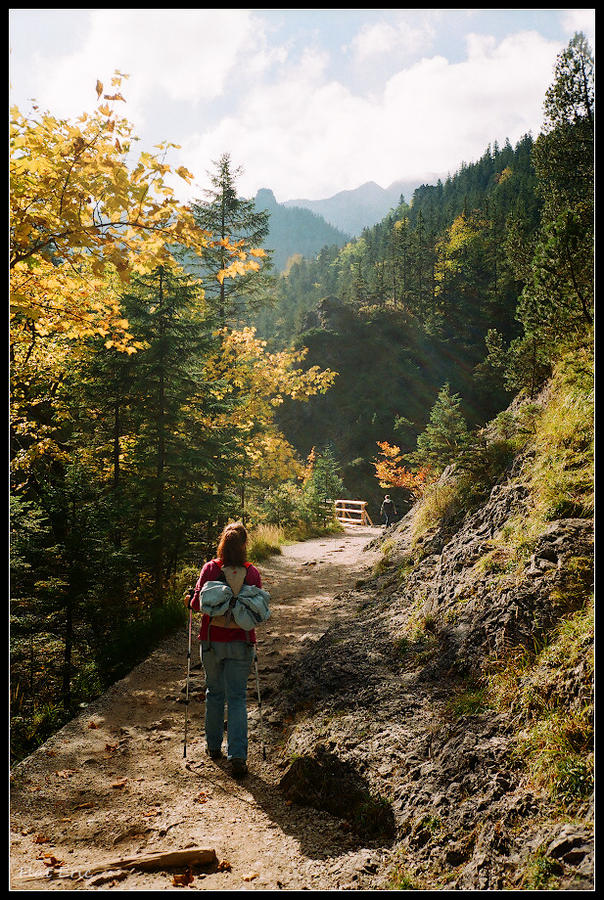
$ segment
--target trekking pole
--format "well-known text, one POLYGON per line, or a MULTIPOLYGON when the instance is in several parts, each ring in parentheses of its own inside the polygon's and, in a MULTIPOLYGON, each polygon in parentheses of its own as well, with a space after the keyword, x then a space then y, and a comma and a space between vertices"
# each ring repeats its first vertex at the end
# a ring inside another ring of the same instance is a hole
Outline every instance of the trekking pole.
MULTIPOLYGON (((189 693, 190 670, 191 658, 191 643, 192 621, 192 610, 189 605, 188 641, 187 662, 186 694, 185 696, 185 720, 184 743, 184 747, 183 758, 186 758, 187 741, 188 719, 189 693)), ((189 589, 189 604, 190 604, 194 589, 189 589)))
POLYGON ((259 715, 260 721, 260 730, 262 745, 262 751, 263 759, 266 760, 266 751, 262 710, 262 706, 259 681, 258 666, 258 661, 256 645, 254 645, 254 656, 255 674, 257 690, 259 715))

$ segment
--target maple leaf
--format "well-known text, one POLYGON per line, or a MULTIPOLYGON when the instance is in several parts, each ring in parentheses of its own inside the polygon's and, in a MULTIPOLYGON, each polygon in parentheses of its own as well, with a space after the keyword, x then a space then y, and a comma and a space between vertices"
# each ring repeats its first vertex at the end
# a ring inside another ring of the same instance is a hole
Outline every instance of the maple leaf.
POLYGON ((175 170, 178 175, 189 183, 193 177, 192 173, 187 170, 184 166, 180 166, 175 170))

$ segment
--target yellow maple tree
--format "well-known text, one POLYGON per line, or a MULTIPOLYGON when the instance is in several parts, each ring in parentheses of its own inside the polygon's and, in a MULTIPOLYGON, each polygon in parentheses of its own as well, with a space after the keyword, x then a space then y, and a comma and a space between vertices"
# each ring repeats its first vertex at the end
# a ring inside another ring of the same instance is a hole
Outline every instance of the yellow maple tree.
POLYGON ((328 369, 322 370, 316 365, 304 371, 302 367, 307 349, 270 352, 267 348, 267 342, 258 338, 254 328, 245 328, 238 330, 223 329, 219 333, 221 340, 220 349, 207 362, 205 369, 205 382, 212 385, 216 399, 224 402, 224 412, 213 416, 206 426, 234 429, 244 457, 246 478, 265 485, 301 475, 303 470, 293 448, 280 431, 275 421, 276 410, 287 398, 305 402, 313 395, 326 392, 338 374, 328 369))
MULTIPOLYGON (((132 275, 167 261, 174 246, 183 246, 201 254, 213 240, 210 234, 197 226, 190 207, 178 202, 166 180, 173 172, 189 183, 193 176, 183 165, 173 169, 165 160, 170 149, 178 146, 167 141, 156 146, 153 153, 144 151, 135 158, 134 146, 137 139, 128 120, 116 112, 116 105, 125 100, 118 89, 124 76, 116 71, 109 94, 97 80, 97 105, 92 114, 84 114, 72 122, 35 109, 31 116, 24 116, 16 106, 11 111, 10 134, 10 255, 11 335, 16 342, 30 342, 34 337, 58 333, 73 339, 100 333, 118 349, 136 349, 119 306, 117 291, 132 275)), ((259 265, 241 246, 227 244, 228 262, 219 277, 232 277, 259 265)))

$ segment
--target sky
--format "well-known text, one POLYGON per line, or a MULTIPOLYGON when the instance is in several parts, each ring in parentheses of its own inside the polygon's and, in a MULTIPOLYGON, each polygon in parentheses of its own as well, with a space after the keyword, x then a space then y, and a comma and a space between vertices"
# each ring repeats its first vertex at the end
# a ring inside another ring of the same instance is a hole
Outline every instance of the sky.
POLYGON ((129 75, 120 88, 126 100, 123 110, 140 139, 140 150, 167 140, 178 144, 167 160, 175 166, 185 165, 195 176, 191 187, 179 179, 174 184, 183 200, 202 198, 215 162, 225 152, 242 171, 236 182, 241 196, 254 196, 259 188, 271 188, 279 202, 299 198, 322 199, 372 180, 384 188, 399 180, 431 183, 480 158, 488 146, 509 139, 513 144, 530 131, 535 138, 541 129, 544 94, 553 80, 556 57, 576 31, 583 31, 595 52, 595 9, 522 10, 440 9, 9 9, 9 57, 10 101, 27 115, 33 101, 55 116, 73 119, 97 105, 96 80, 109 86, 115 69, 129 75))

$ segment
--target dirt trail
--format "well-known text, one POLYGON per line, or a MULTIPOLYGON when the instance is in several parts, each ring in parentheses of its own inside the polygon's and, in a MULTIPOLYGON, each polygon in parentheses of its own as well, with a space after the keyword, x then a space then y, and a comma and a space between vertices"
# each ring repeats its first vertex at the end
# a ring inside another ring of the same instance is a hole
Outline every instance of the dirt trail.
POLYGON ((342 885, 341 872, 360 863, 358 845, 343 831, 340 822, 326 814, 287 803, 277 785, 288 762, 278 750, 288 731, 281 711, 271 706, 272 691, 289 660, 322 635, 333 619, 346 614, 346 598, 339 596, 370 568, 378 553, 362 549, 381 530, 366 528, 285 547, 283 554, 260 566, 264 585, 271 594, 272 617, 259 633, 258 654, 268 759, 263 760, 254 677, 249 680, 250 774, 243 782, 234 782, 224 761, 213 762, 204 754, 203 721, 203 675, 194 643, 187 759, 183 758, 187 635, 176 634, 15 769, 11 778, 11 888, 27 890, 150 890, 173 889, 174 870, 153 872, 127 871, 85 876, 86 870, 102 862, 155 851, 202 847, 214 849, 221 866, 194 869, 189 889, 216 890, 336 889, 342 885), (75 871, 83 874, 76 881, 65 876, 75 871))

